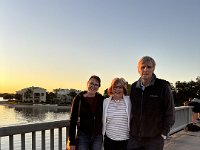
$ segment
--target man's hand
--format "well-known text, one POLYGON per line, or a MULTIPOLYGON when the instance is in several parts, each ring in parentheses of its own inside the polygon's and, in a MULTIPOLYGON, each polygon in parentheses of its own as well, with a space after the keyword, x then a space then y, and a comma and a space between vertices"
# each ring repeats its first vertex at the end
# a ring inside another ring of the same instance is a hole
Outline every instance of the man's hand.
POLYGON ((161 137, 165 140, 167 137, 165 135, 161 134, 161 137))
POLYGON ((73 144, 71 147, 70 145, 70 150, 75 150, 75 146, 73 144))

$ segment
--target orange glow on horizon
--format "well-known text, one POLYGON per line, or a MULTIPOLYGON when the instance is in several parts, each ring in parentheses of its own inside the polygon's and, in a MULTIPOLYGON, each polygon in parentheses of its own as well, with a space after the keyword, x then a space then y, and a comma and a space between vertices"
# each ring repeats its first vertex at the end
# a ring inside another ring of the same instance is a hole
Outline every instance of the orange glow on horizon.
MULTIPOLYGON (((86 90, 86 85, 80 85, 82 84, 76 85, 72 85, 68 87, 66 85, 58 86, 54 85, 56 84, 52 85, 47 85, 49 84, 44 85, 32 84, 30 85, 22 83, 23 84, 12 84, 12 85, 8 83, 6 84, 1 84, 0 87, 0 93, 11 93, 15 94, 16 92, 17 91, 22 89, 25 88, 33 86, 38 87, 44 88, 48 91, 46 92, 52 92, 54 88, 55 89, 59 88, 66 89, 72 89, 83 90, 81 91, 86 90)), ((105 89, 108 87, 104 88, 106 87, 102 85, 99 89, 99 93, 103 94, 105 89)))

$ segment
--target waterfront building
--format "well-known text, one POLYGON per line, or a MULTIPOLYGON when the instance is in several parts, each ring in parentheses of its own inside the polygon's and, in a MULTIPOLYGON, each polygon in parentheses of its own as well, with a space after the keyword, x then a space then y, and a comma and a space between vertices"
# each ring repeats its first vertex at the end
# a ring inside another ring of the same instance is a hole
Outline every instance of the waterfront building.
POLYGON ((29 102, 33 101, 31 102, 36 103, 46 102, 46 89, 40 87, 36 87, 32 86, 32 87, 25 88, 15 92, 17 93, 15 94, 20 94, 22 97, 22 101, 25 102, 29 102))
POLYGON ((72 99, 73 99, 72 94, 72 93, 76 95, 77 94, 82 91, 74 89, 67 89, 57 88, 59 89, 55 89, 53 90, 56 95, 56 101, 61 102, 59 103, 64 103, 62 102, 67 103, 71 103, 72 99))

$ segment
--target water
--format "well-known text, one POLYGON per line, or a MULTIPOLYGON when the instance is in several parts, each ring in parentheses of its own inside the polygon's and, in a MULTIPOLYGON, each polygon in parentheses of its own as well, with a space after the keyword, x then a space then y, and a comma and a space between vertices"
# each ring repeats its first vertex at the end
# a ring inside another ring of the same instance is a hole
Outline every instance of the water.
MULTIPOLYGON (((29 106, 14 106, 0 105, 0 127, 3 126, 7 126, 19 124, 23 124, 41 122, 51 121, 60 120, 68 120, 69 118, 70 113, 69 112, 69 108, 63 107, 62 108, 54 106, 33 106, 35 107, 29 106)), ((8 137, 2 137, 0 140, 0 150, 8 150, 8 137)), ((14 138, 14 146, 15 150, 21 150, 21 148, 20 135, 15 135, 14 138)), ((31 134, 27 133, 29 134, 26 134, 26 138, 27 142, 26 147, 27 150, 32 149, 31 146, 31 134)), ((37 132, 39 133, 36 133, 37 137, 36 139, 37 146, 36 150, 40 150, 41 140, 40 135, 41 137, 41 133, 37 132)), ((49 131, 47 131, 46 134, 47 143, 45 144, 49 145, 48 143, 49 135, 49 131)), ((56 147, 57 145, 57 141, 55 136, 55 148, 55 149, 59 149, 56 147)), ((3 98, 0 97, 0 101, 3 101, 3 98)), ((55 134, 56 136, 57 132, 55 129, 55 134)), ((63 131, 63 134, 65 134, 65 131, 63 131)), ((65 146, 64 144, 63 147, 65 146)))
POLYGON ((69 109, 65 108, 59 108, 52 106, 33 106, 35 107, 27 106, 10 106, 0 105, 0 127, 3 126, 7 126, 15 124, 22 124, 38 122, 42 122, 60 120, 65 120, 69 119, 69 109))

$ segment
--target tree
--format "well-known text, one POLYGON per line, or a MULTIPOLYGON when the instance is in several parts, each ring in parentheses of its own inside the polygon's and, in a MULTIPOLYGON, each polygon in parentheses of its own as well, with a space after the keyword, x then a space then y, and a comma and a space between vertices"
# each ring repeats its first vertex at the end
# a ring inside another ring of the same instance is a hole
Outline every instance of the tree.
POLYGON ((78 94, 76 92, 72 90, 73 91, 69 91, 71 92, 68 94, 72 99, 78 94))
POLYGON ((131 85, 130 83, 129 85, 127 81, 127 90, 129 96, 130 94, 131 89, 131 85))
POLYGON ((199 75, 196 79, 197 92, 196 95, 197 93, 198 98, 200 98, 200 77, 199 75))
POLYGON ((104 98, 108 98, 109 97, 108 93, 108 89, 107 89, 105 90, 104 91, 104 95, 103 93, 104 98))
POLYGON ((21 101, 22 99, 22 95, 20 94, 15 94, 15 98, 17 101, 21 101))
POLYGON ((174 96, 175 100, 175 104, 179 105, 183 105, 184 102, 189 100, 189 98, 200 98, 200 77, 197 77, 196 82, 194 81, 184 82, 186 81, 182 82, 178 81, 175 83, 175 91, 174 96))
POLYGON ((56 98, 56 94, 52 92, 48 93, 47 91, 46 93, 46 99, 47 101, 45 102, 50 103, 54 103, 54 99, 56 98))
POLYGON ((28 88, 24 94, 24 95, 26 99, 31 100, 29 99, 33 97, 33 93, 32 89, 28 88))
POLYGON ((14 94, 11 94, 5 93, 3 97, 3 99, 13 99, 14 98, 14 94))

